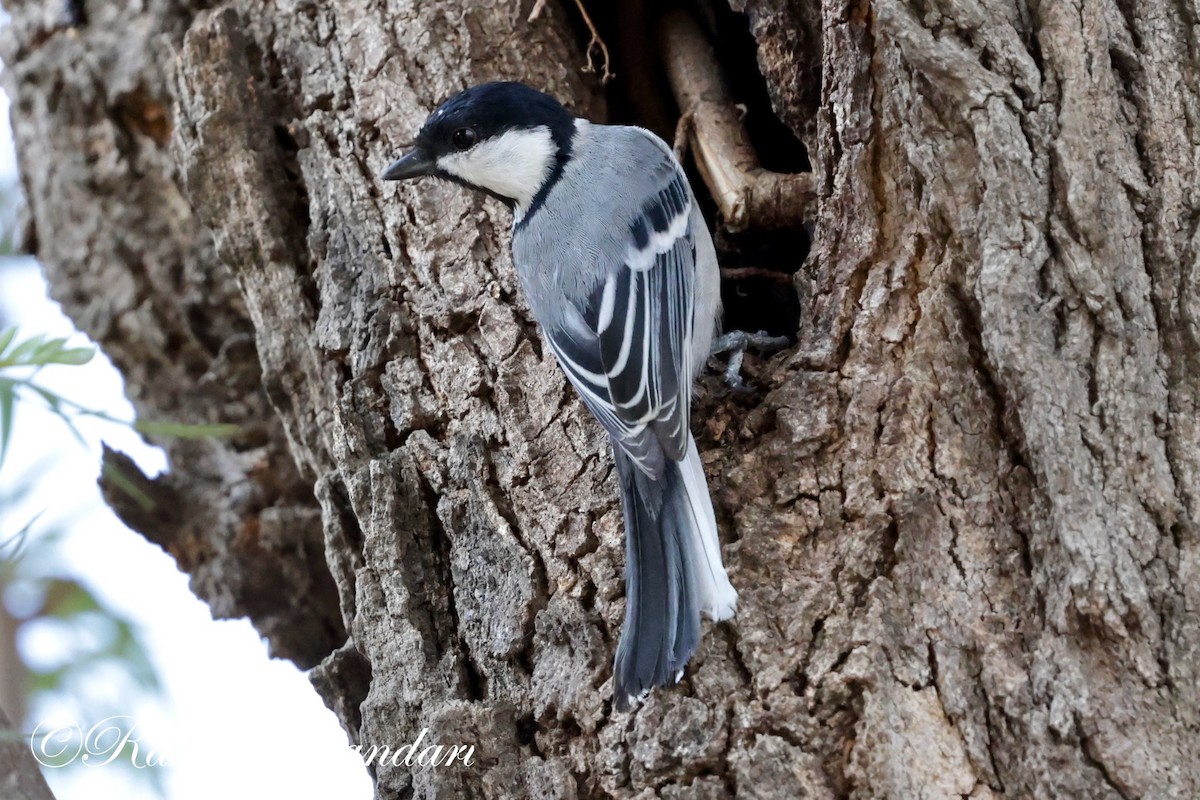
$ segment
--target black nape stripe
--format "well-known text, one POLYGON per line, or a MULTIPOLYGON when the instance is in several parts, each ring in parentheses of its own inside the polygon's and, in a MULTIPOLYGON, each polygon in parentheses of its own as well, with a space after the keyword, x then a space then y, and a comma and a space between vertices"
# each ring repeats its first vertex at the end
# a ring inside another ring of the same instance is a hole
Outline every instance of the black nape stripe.
POLYGON ((573 149, 573 141, 576 131, 574 118, 569 117, 564 121, 560 121, 550 127, 551 136, 557 148, 554 164, 549 175, 531 202, 525 214, 515 225, 516 230, 521 230, 544 204, 550 192, 562 177, 566 164, 571 160, 573 149))

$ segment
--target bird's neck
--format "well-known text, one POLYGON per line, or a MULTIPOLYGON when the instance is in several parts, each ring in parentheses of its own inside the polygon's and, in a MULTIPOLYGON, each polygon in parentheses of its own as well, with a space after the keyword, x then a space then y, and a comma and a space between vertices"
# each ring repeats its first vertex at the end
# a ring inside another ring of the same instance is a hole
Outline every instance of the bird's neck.
POLYGON ((525 224, 541 208, 550 192, 562 176, 565 167, 572 157, 582 135, 586 135, 586 131, 591 123, 583 119, 573 119, 569 126, 564 125, 561 130, 553 132, 551 139, 553 150, 551 155, 544 163, 548 166, 535 191, 528 196, 528 200, 514 199, 513 203, 514 221, 514 228, 518 228, 525 224))

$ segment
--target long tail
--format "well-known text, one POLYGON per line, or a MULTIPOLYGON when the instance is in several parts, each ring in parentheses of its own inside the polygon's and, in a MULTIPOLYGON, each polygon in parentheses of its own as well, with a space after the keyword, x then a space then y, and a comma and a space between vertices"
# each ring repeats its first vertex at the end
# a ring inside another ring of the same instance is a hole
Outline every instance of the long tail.
POLYGON ((617 710, 626 710, 634 699, 644 695, 653 687, 677 682, 700 640, 700 612, 718 621, 735 614, 737 597, 722 563, 717 528, 709 492, 694 440, 689 437, 687 454, 681 462, 666 460, 658 480, 649 479, 618 447, 614 447, 616 465, 621 487, 626 531, 626 615, 614 663, 614 697, 617 710))

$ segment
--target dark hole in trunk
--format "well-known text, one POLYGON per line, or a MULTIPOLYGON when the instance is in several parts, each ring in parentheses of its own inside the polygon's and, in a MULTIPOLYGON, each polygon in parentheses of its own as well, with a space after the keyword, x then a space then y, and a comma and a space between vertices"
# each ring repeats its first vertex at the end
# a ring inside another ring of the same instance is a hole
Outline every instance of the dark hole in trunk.
MULTIPOLYGON (((733 11, 723 2, 646 3, 639 0, 585 1, 586 10, 609 49, 612 80, 602 88, 607 102, 609 123, 638 125, 651 130, 672 144, 679 113, 664 71, 657 33, 660 15, 668 8, 681 7, 697 19, 712 42, 726 82, 737 102, 745 106, 744 125, 764 169, 791 173, 810 171, 809 153, 796 135, 775 115, 757 61, 757 47, 745 15, 733 11)), ((691 157, 686 157, 685 169, 713 233, 720 263, 726 274, 722 282, 723 330, 761 331, 794 338, 798 329, 801 305, 790 277, 803 265, 811 246, 811 232, 802 228, 786 230, 749 230, 735 234, 722 230, 713 200, 691 157)), ((560 0, 561 7, 572 21, 583 47, 592 37, 573 0, 560 0)), ((593 63, 600 69, 599 49, 593 48, 593 63)))

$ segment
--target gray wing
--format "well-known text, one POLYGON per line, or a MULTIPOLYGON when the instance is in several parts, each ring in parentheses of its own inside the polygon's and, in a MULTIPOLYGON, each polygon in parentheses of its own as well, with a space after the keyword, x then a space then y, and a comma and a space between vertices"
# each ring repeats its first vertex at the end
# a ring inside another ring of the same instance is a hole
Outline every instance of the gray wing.
POLYGON ((633 216, 621 249, 599 254, 614 266, 600 270, 604 279, 578 302, 565 309, 559 324, 546 329, 546 335, 562 367, 594 415, 639 468, 654 478, 660 473, 663 455, 677 462, 686 455, 689 427, 696 252, 692 219, 692 197, 682 171, 666 151, 661 155, 671 168, 654 170, 662 175, 657 188, 633 216))

